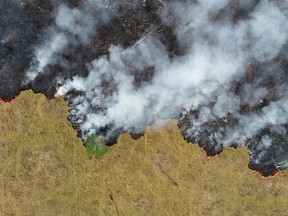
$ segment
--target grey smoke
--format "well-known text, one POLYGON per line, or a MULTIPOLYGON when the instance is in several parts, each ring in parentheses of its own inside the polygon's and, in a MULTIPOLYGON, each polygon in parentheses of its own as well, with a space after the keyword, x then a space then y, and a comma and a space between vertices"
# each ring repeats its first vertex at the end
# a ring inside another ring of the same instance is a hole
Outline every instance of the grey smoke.
POLYGON ((88 14, 86 14, 78 9, 70 9, 68 6, 64 5, 60 5, 58 9, 58 10, 55 21, 56 26, 60 28, 62 32, 66 32, 74 36, 78 39, 83 43, 89 43, 90 37, 90 36, 94 33, 95 29, 96 22, 92 16, 88 14))

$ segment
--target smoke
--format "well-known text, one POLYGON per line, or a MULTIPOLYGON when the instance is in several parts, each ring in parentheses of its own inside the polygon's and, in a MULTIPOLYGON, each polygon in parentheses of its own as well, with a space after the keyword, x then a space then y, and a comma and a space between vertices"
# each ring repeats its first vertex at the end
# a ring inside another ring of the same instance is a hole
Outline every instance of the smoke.
POLYGON ((60 57, 68 46, 74 44, 89 44, 91 43, 90 39, 100 25, 107 23, 112 15, 108 9, 110 8, 109 4, 105 5, 105 1, 98 0, 96 1, 91 0, 89 1, 85 1, 77 8, 71 8, 65 4, 59 4, 55 13, 55 23, 44 32, 44 43, 35 47, 34 55, 34 59, 31 64, 31 65, 26 73, 26 77, 24 84, 31 82, 36 79, 39 75, 43 74, 48 65, 54 65, 60 62, 60 57), (102 8, 105 9, 98 10, 102 8))
POLYGON ((32 81, 40 74, 44 73, 44 71, 45 67, 49 64, 56 64, 59 57, 59 55, 63 49, 64 48, 68 45, 68 40, 64 33, 49 32, 48 34, 52 34, 51 35, 48 42, 35 50, 35 62, 32 62, 32 63, 26 74, 26 78, 25 83, 31 82, 32 81))
MULTIPOLYGON (((88 72, 85 77, 81 72, 69 78, 57 74, 57 96, 64 95, 69 102, 70 108, 69 119, 85 141, 90 134, 104 135, 109 141, 125 131, 138 134, 144 132, 147 126, 159 119, 178 118, 181 132, 185 139, 197 143, 206 150, 207 154, 214 155, 222 151, 223 147, 230 146, 237 147, 247 143, 250 150, 250 158, 254 166, 261 163, 275 166, 285 159, 282 152, 287 150, 287 123, 288 119, 287 70, 287 58, 288 12, 287 1, 269 0, 254 0, 249 2, 242 0, 228 0, 210 1, 206 0, 190 1, 167 1, 158 14, 159 22, 147 28, 140 38, 127 46, 120 44, 111 44, 106 54, 98 55, 82 64, 88 72), (161 35, 165 28, 171 28, 176 41, 165 41, 161 35), (178 53, 171 51, 171 46, 182 52, 178 53), (281 144, 277 143, 282 138, 281 144)), ((123 1, 111 5, 110 1, 96 1, 82 1, 76 9, 61 3, 56 10, 54 24, 47 28, 40 44, 35 46, 34 59, 26 73, 25 83, 33 82, 38 76, 45 73, 49 65, 66 64, 62 57, 69 46, 79 45, 97 47, 98 31, 104 28, 112 28, 114 19, 119 16, 119 8, 128 7, 123 1)), ((137 0, 130 4, 139 4, 137 0)), ((154 1, 147 1, 145 5, 150 3, 154 1)))

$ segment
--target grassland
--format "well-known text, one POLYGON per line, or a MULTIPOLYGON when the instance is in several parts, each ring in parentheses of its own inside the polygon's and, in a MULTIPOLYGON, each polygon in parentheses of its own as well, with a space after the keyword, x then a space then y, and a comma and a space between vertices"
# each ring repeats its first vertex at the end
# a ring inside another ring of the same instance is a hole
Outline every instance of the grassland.
POLYGON ((135 141, 127 133, 118 138, 118 144, 111 147, 107 153, 101 158, 87 154, 85 149, 67 119, 68 108, 62 97, 49 101, 42 95, 27 91, 22 93, 15 100, 9 103, 0 103, 0 215, 78 215, 98 215, 102 216, 119 215, 135 216, 140 215, 192 215, 287 215, 288 209, 288 171, 282 171, 278 177, 262 179, 259 174, 251 172, 247 167, 248 160, 247 149, 243 148, 237 150, 228 148, 218 156, 208 159, 202 149, 195 145, 187 144, 180 135, 175 121, 161 121, 149 128, 144 136, 135 141))

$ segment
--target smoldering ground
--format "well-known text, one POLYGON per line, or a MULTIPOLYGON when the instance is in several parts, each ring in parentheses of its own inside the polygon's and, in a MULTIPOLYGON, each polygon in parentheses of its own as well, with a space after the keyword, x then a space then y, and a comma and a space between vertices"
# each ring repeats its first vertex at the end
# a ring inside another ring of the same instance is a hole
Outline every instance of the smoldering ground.
POLYGON ((128 131, 135 135, 142 134, 147 126, 159 119, 177 118, 182 135, 189 142, 197 143, 205 149, 208 155, 219 154, 227 146, 238 147, 246 143, 250 151, 250 167, 267 176, 275 174, 277 170, 286 167, 288 158, 287 151, 287 69, 288 2, 284 0, 255 0, 247 2, 243 0, 195 1, 140 1, 136 0, 124 1, 92 0, 80 1, 18 1, 0 3, 1 11, 1 97, 8 100, 24 89, 31 88, 37 92, 42 92, 49 97, 64 95, 70 106, 69 119, 84 141, 90 134, 98 134, 106 137, 108 143, 112 144, 122 132, 128 131))

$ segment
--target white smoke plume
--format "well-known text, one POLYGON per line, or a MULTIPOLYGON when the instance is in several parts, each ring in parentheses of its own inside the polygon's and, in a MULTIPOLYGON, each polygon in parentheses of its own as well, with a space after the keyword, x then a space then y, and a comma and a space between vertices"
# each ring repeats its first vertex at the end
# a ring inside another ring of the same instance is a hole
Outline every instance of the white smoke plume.
POLYGON ((40 74, 44 73, 44 71, 45 67, 49 64, 53 64, 57 63, 57 59, 60 57, 56 55, 59 55, 61 51, 68 45, 68 38, 63 33, 59 33, 53 32, 51 36, 49 37, 49 41, 41 46, 41 47, 36 49, 35 52, 35 61, 37 62, 33 62, 26 74, 26 78, 25 82, 27 83, 33 81, 40 74))
POLYGON ((91 0, 89 1, 84 1, 82 5, 78 8, 71 8, 64 4, 60 4, 57 9, 55 13, 55 21, 54 25, 45 31, 45 38, 44 43, 36 46, 34 56, 35 54, 34 60, 26 73, 26 77, 24 84, 30 83, 34 80, 40 75, 44 73, 47 66, 59 63, 59 59, 61 55, 67 47, 72 44, 89 44, 91 37, 95 32, 98 26, 101 24, 108 22, 111 16, 108 7, 109 5, 105 4, 105 1, 98 0, 96 1, 91 0), (96 18, 94 13, 98 12, 96 18), (98 11, 100 7, 102 10, 98 11))
MULTIPOLYGON (((198 136, 207 136, 204 141, 211 142, 216 151, 224 146, 242 146, 267 127, 272 127, 276 134, 286 134, 285 125, 288 121, 287 71, 280 67, 276 60, 280 55, 286 62, 287 56, 288 23, 288 2, 275 0, 255 0, 251 1, 237 0, 213 0, 183 1, 166 1, 161 11, 162 24, 172 27, 176 36, 178 45, 184 52, 180 55, 171 56, 166 45, 154 33, 153 28, 159 30, 157 26, 151 27, 151 31, 143 34, 142 38, 125 48, 116 44, 110 46, 109 53, 85 63, 89 72, 87 77, 77 75, 68 80, 59 77, 57 95, 65 95, 70 102, 70 119, 79 129, 84 140, 91 134, 100 133, 105 129, 105 135, 107 139, 125 131, 142 134, 146 127, 159 119, 179 118, 189 122, 189 127, 184 130, 183 134, 186 139, 198 142, 198 136), (219 125, 216 131, 207 130, 209 123, 223 118, 224 125, 219 125), (250 65, 260 65, 255 73, 252 69, 253 81, 245 82, 250 65), (253 111, 254 107, 264 103, 267 98, 270 102, 262 108, 253 111), (231 90, 235 82, 244 82, 238 90, 231 90), (271 79, 274 83, 271 91, 268 84, 271 79), (233 125, 226 124, 231 116, 233 120, 233 125), (190 114, 197 110, 198 114, 195 118, 190 114), (243 112, 243 107, 250 107, 247 112, 243 112)), ((27 80, 32 81, 40 74, 45 72, 45 67, 56 62, 60 53, 71 43, 89 43, 99 24, 107 23, 116 14, 103 12, 99 17, 86 8, 88 3, 98 9, 109 7, 109 1, 91 1, 84 2, 79 9, 72 9, 64 5, 60 5, 55 16, 55 24, 47 40, 35 50, 35 65, 31 66, 27 73, 27 80)), ((260 139, 258 148, 262 150, 255 163, 259 162, 263 156, 273 145, 274 140, 265 133, 260 139)))
MULTIPOLYGON (((287 40, 287 17, 274 2, 263 1, 258 4, 248 19, 241 21, 237 24, 217 22, 213 23, 212 16, 228 5, 229 1, 219 1, 215 3, 200 0, 198 4, 184 3, 179 2, 168 5, 169 16, 180 18, 179 28, 183 28, 184 33, 179 36, 179 42, 186 41, 183 35, 191 41, 188 54, 174 59, 169 59, 166 53, 165 47, 158 42, 156 38, 150 37, 137 46, 125 49, 114 46, 110 48, 109 56, 105 56, 92 62, 90 73, 87 78, 75 77, 71 80, 67 80, 58 90, 59 96, 73 90, 85 92, 81 99, 77 97, 72 105, 82 115, 87 115, 81 129, 95 133, 97 129, 112 123, 117 128, 122 127, 126 130, 143 129, 157 118, 175 118, 182 109, 191 106, 196 106, 208 100, 217 91, 217 101, 213 109, 213 116, 222 117, 229 112, 233 113, 239 111, 240 99, 225 90, 225 85, 235 78, 243 74, 245 66, 255 59, 259 61, 267 61, 275 58, 287 40), (140 88, 134 89, 132 70, 143 70, 152 66, 155 70, 155 75, 150 83, 144 83, 140 88), (111 95, 104 95, 101 84, 102 79, 107 80, 115 80, 116 92, 111 95), (95 106, 101 106, 106 108, 98 113, 92 111, 95 106), (182 20, 183 14, 187 15, 182 20)), ((256 90, 255 96, 257 101, 265 95, 265 90, 261 88, 256 90)), ((207 115, 204 121, 209 121, 209 115, 207 115)), ((165 12, 162 19, 168 18, 165 12)))

